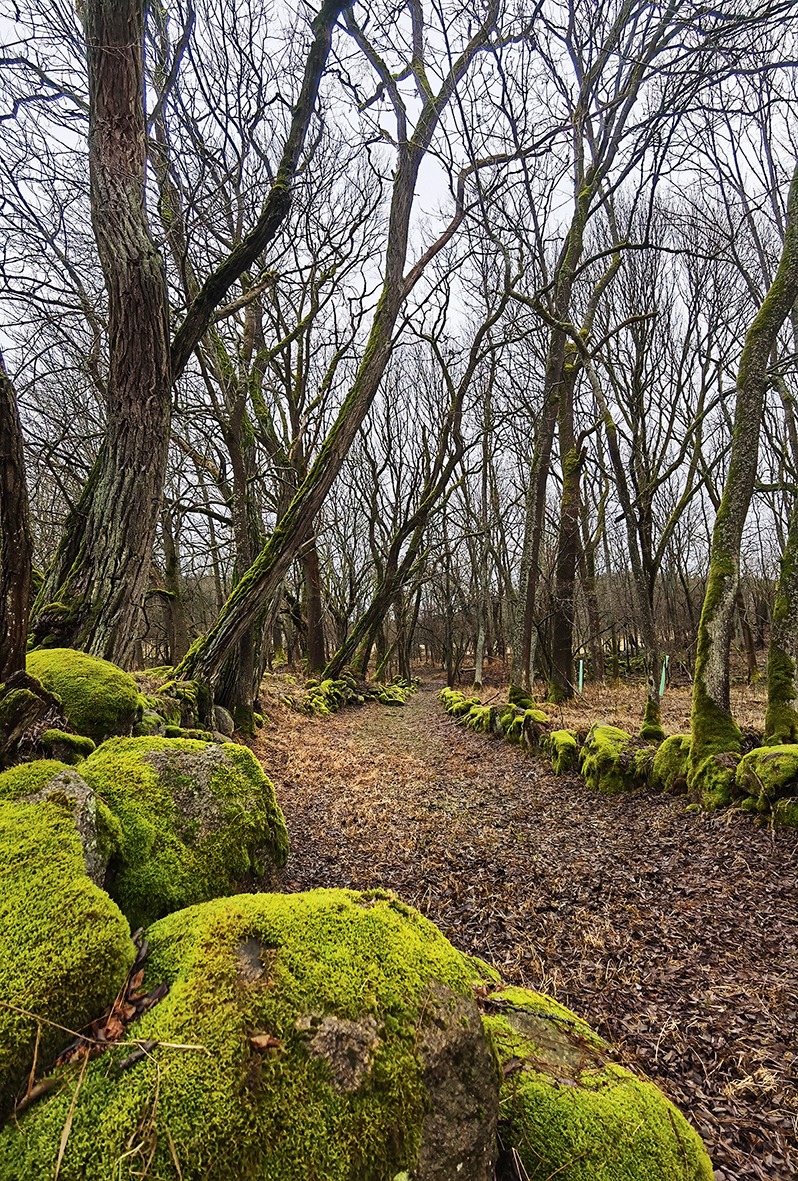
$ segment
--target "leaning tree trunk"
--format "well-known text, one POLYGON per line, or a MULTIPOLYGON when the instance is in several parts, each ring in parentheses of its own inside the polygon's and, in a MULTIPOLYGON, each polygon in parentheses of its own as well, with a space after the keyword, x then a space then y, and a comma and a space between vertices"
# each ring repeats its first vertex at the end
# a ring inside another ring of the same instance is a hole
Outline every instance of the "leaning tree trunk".
POLYGON ((729 659, 739 583, 740 546, 757 470, 759 436, 768 379, 768 362, 772 346, 798 295, 798 168, 796 164, 790 188, 784 245, 776 275, 746 336, 737 377, 734 426, 728 472, 713 531, 709 573, 698 633, 691 722, 692 738, 689 781, 694 790, 700 792, 707 806, 720 806, 728 800, 732 772, 717 759, 720 754, 740 752, 740 732, 731 715, 729 701, 729 659))
POLYGON ((8 376, 0 352, 0 683, 5 682, 12 674, 25 671, 28 616, 31 585, 32 553, 22 433, 14 388, 8 376))
POLYGON ((84 6, 90 106, 89 153, 92 222, 107 290, 109 347, 106 436, 89 480, 68 521, 65 534, 38 600, 38 631, 55 629, 60 641, 126 665, 131 661, 142 623, 142 611, 166 465, 169 429, 171 373, 168 333, 167 296, 163 266, 149 230, 144 197, 146 154, 143 66, 144 0, 92 0, 84 6))

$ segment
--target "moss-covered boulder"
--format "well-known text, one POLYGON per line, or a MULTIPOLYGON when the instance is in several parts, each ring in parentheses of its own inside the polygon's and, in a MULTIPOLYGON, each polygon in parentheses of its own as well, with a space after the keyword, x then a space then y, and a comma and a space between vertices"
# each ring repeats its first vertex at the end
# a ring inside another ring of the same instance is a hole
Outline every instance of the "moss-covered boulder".
POLYGON ((474 707, 481 704, 477 696, 467 696, 460 691, 444 687, 439 696, 447 714, 456 718, 464 716, 474 707))
POLYGON ((551 732, 546 743, 546 749, 550 756, 553 772, 558 775, 567 774, 577 769, 579 762, 579 749, 576 735, 572 731, 565 729, 559 729, 551 732))
POLYGON ((691 736, 675 734, 665 739, 656 750, 649 777, 649 783, 653 788, 676 794, 687 791, 687 784, 691 744, 691 736))
POLYGON ((52 728, 43 732, 38 741, 39 748, 47 758, 71 765, 79 764, 95 750, 95 742, 87 736, 69 733, 56 728, 52 728))
POLYGON ((771 813, 778 824, 794 826, 798 821, 798 744, 786 744, 756 748, 743 756, 736 769, 736 790, 742 798, 743 805, 763 813, 771 813))
POLYGON ((699 1136, 658 1088, 613 1062, 610 1049, 577 1015, 540 994, 517 988, 505 988, 486 998, 484 1024, 503 1070, 499 1116, 501 1142, 518 1153, 529 1181, 607 1181, 712 1181, 713 1169, 699 1136))
POLYGON ((213 720, 211 695, 208 689, 200 682, 171 680, 164 683, 157 693, 147 699, 147 707, 159 713, 167 723, 189 729, 201 727, 211 724, 213 720))
POLYGON ((249 749, 230 743, 221 746, 187 739, 145 738, 113 739, 100 746, 80 768, 81 774, 109 806, 121 827, 121 841, 111 864, 109 889, 135 928, 178 908, 221 895, 263 878, 273 866, 285 863, 288 849, 286 827, 271 784, 249 749))
POLYGON ((119 844, 121 833, 120 828, 107 805, 72 767, 54 760, 36 760, 18 766, 0 774, 0 800, 13 800, 33 804, 45 801, 55 802, 69 810, 82 848, 86 875, 97 885, 104 888, 108 864, 119 844))
MULTIPOLYGON (((75 803, 67 788, 35 801, 0 797, 0 998, 4 1003, 0 1008, 0 1115, 7 1113, 24 1090, 35 1055, 39 1070, 51 1064, 60 1049, 71 1040, 68 1030, 77 1030, 101 1014, 114 998, 129 969, 135 954, 128 925, 117 906, 87 875, 83 849, 75 821, 75 803)), ((35 784, 35 777, 25 783, 19 773, 10 785, 6 776, 3 787, 10 795, 35 784)), ((67 767, 57 774, 78 777, 67 767)), ((42 764, 27 764, 41 774, 42 764)))
POLYGON ((139 710, 139 692, 135 681, 130 675, 112 663, 72 649, 54 648, 31 651, 27 657, 27 672, 61 700, 69 724, 76 733, 87 736, 99 744, 110 736, 130 734, 139 710))
MULTIPOLYGON (((70 1130, 60 1174, 61 1181, 121 1181, 145 1175, 167 1181, 389 1181, 401 1175, 423 1181, 489 1181, 493 1176, 499 1083, 472 994, 481 972, 475 963, 455 950, 430 922, 386 894, 320 890, 296 895, 245 895, 214 901, 173 914, 150 927, 145 988, 168 982, 169 994, 131 1028, 129 1036, 150 1042, 149 1052, 127 1070, 115 1070, 107 1057, 90 1062, 76 1093, 77 1065, 62 1070, 63 1090, 43 1100, 0 1134, 0 1176, 7 1181, 53 1176, 62 1131, 75 1096, 70 1130)), ((130 1044, 115 1050, 116 1060, 130 1056, 130 1044)))
POLYGON ((638 748, 634 738, 625 731, 610 725, 594 725, 589 732, 580 754, 581 771, 587 786, 610 794, 616 794, 640 786, 641 780, 636 758, 638 748))

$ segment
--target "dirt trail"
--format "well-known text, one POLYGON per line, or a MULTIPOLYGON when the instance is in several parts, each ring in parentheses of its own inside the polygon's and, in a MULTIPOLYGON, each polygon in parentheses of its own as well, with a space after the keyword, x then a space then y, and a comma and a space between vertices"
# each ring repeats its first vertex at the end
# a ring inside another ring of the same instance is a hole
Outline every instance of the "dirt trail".
POLYGON ((257 749, 286 813, 293 849, 282 887, 295 891, 320 886, 389 887, 429 916, 458 947, 494 962, 509 981, 548 991, 579 1011, 620 1048, 628 1062, 652 1075, 697 1125, 714 1159, 717 1181, 790 1181, 798 1175, 798 833, 756 828, 748 816, 688 814, 683 800, 642 792, 609 799, 589 791, 577 777, 556 778, 543 763, 500 741, 469 733, 442 713, 435 688, 425 688, 404 709, 371 706, 322 721, 301 717, 274 701, 266 704, 274 725, 262 731, 257 749))

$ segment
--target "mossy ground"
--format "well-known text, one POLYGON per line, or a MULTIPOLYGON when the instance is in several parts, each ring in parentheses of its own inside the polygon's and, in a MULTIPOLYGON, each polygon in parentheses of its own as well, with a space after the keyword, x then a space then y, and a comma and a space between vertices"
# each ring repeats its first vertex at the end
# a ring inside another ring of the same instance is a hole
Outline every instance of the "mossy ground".
POLYGON ((108 740, 81 767, 81 774, 108 805, 121 826, 121 841, 112 865, 111 892, 134 926, 145 925, 170 911, 235 890, 241 883, 261 877, 271 865, 284 864, 288 849, 284 822, 272 785, 249 750, 230 743, 220 746, 187 739, 137 738, 108 740))
POLYGON ((555 1176, 566 1181, 656 1181, 683 1178, 687 1181, 713 1181, 712 1165, 697 1134, 658 1088, 611 1061, 608 1047, 573 1013, 540 994, 515 988, 501 990, 489 998, 485 1024, 504 1074, 500 1098, 500 1124, 502 1139, 517 1152, 530 1181, 546 1181, 555 1176))
POLYGON ((382 892, 360 895, 345 890, 321 890, 303 895, 241 895, 172 914, 150 928, 146 986, 168 981, 170 993, 130 1031, 136 1038, 204 1047, 186 1051, 161 1045, 128 1071, 115 1073, 107 1057, 90 1062, 77 1094, 77 1066, 62 1071, 63 1089, 0 1134, 0 1176, 9 1181, 52 1175, 61 1135, 74 1096, 72 1125, 60 1175, 61 1181, 126 1181, 135 1177, 173 1181, 353 1181, 391 1178, 415 1165, 427 1097, 416 1042, 430 1013, 430 983, 437 982, 463 998, 484 975, 478 964, 456 951, 429 921, 382 892), (326 1060, 310 1051, 307 1024, 325 1013, 373 1032, 365 1073, 354 1090, 337 1085, 326 1060), (259 1034, 275 1039, 271 1048, 259 1049, 249 1039, 259 1034))
MULTIPOLYGON (((25 1009, 42 1019, 38 1052, 40 1069, 71 1037, 48 1022, 76 1030, 100 1013, 113 999, 135 956, 128 925, 115 904, 86 877, 82 848, 67 801, 50 800, 30 805, 7 798, 0 802, 0 1001, 25 1009)), ((0 1006, 0 1109, 7 1111, 26 1080, 35 1054, 38 1021, 0 1006)), ((21 789, 34 790, 35 773, 45 773, 45 762, 17 768, 1 777, 6 795, 28 794, 21 789), (20 773, 30 768, 27 784, 20 773)), ((52 777, 53 763, 46 768, 52 777)))
POLYGON ((54 648, 29 652, 27 658, 27 672, 38 679, 45 688, 60 698, 69 723, 78 734, 88 736, 98 744, 109 736, 130 734, 140 707, 138 686, 132 677, 112 663, 72 649, 54 648))

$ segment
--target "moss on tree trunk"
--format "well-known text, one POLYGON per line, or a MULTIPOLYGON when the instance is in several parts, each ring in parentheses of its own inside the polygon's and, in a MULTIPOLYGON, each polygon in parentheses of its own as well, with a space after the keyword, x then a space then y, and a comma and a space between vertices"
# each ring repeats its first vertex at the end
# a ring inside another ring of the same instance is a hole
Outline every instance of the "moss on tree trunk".
POLYGON ((791 181, 785 239, 777 273, 746 335, 737 378, 735 413, 729 468, 713 532, 708 579, 698 633, 691 720, 692 740, 689 781, 691 788, 701 794, 706 804, 714 806, 729 802, 732 770, 718 761, 719 755, 740 753, 740 731, 730 713, 729 690, 729 660, 739 585, 740 544, 756 477, 760 429, 768 380, 768 360, 780 329, 798 296, 798 165, 791 181))

